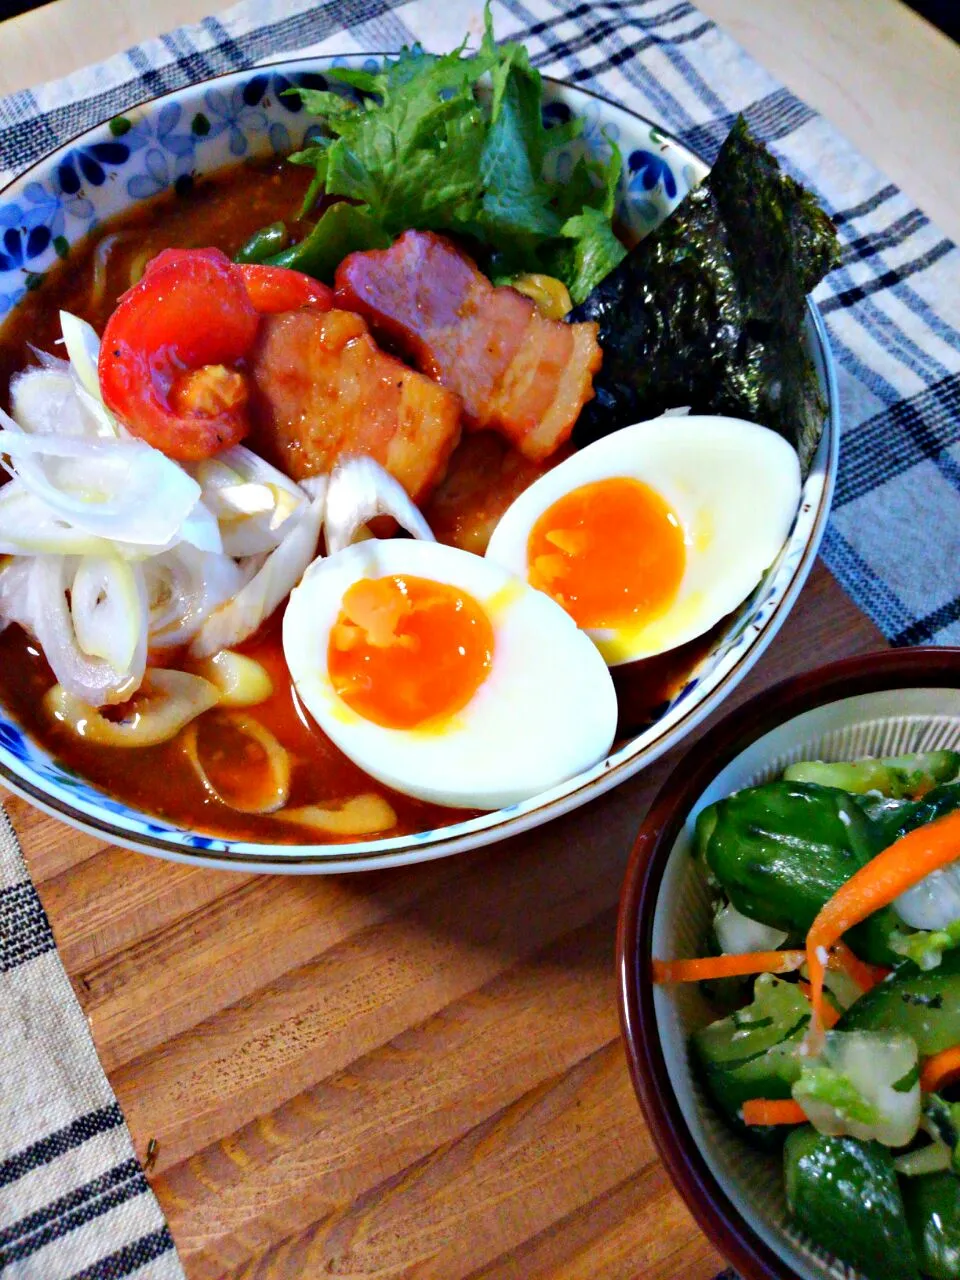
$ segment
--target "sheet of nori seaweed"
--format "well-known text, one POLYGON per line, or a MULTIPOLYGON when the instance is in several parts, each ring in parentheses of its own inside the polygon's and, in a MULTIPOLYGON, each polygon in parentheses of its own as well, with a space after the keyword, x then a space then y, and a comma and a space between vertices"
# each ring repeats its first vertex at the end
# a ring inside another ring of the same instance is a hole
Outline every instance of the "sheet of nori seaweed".
POLYGON ((596 398, 584 407, 574 437, 581 444, 674 407, 689 405, 693 412, 725 414, 754 421, 777 430, 796 447, 805 475, 820 438, 826 409, 802 340, 806 296, 839 259, 834 225, 809 192, 780 171, 777 161, 751 134, 740 116, 724 143, 709 176, 568 315, 569 321, 597 320, 604 364, 594 382, 596 398))

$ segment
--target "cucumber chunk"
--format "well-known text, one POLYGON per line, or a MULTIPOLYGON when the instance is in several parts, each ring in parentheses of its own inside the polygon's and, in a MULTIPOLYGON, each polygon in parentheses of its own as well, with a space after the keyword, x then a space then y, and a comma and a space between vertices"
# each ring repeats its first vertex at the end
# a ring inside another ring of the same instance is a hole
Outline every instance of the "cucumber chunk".
POLYGON ((812 1128, 804 1127, 791 1133, 784 1146, 784 1169, 788 1207, 795 1222, 813 1241, 874 1280, 917 1280, 919 1276, 896 1171, 889 1151, 880 1144, 845 1136, 835 1137, 819 1134, 812 1128))
POLYGON ((903 1193, 906 1214, 920 1268, 924 1274, 935 1280, 960 1280, 960 1179, 954 1173, 934 1173, 909 1180, 904 1184, 903 1193))
POLYGON ((905 964, 894 975, 865 994, 843 1015, 837 1026, 837 1030, 899 1030, 910 1036, 916 1044, 921 1057, 929 1056, 960 1043, 960 952, 954 951, 946 954, 938 968, 925 973, 911 964, 905 964))
POLYGON ((792 1084, 799 1078, 802 1065, 796 1051, 808 1026, 810 1014, 809 1003, 797 986, 765 973, 755 981, 753 1003, 695 1032, 691 1038, 691 1049, 694 1063, 706 1088, 730 1122, 740 1125, 740 1108, 748 1098, 789 1098, 792 1084))

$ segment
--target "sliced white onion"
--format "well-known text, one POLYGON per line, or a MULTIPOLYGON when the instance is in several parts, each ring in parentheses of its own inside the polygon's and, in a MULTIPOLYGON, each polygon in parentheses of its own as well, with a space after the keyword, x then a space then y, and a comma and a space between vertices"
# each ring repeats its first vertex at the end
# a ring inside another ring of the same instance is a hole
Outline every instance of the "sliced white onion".
POLYGON ((69 358, 66 362, 48 353, 34 350, 42 367, 25 370, 11 381, 12 415, 22 428, 30 433, 63 434, 74 436, 116 438, 121 434, 117 420, 104 404, 100 390, 97 363, 101 341, 88 323, 62 310, 60 316, 65 348, 69 358))
POLYGON ((133 438, 99 398, 92 395, 77 382, 75 388, 78 400, 85 413, 90 426, 90 435, 106 439, 133 438))
POLYGON ((242 557, 271 551, 281 543, 288 530, 287 522, 305 506, 307 500, 302 489, 285 475, 244 446, 235 446, 195 466, 190 470, 201 486, 203 501, 219 522, 224 552, 230 555, 242 557))
POLYGON ((132 566, 137 593, 125 603, 131 612, 127 623, 136 636, 132 659, 126 668, 119 669, 103 658, 92 656, 83 650, 77 638, 67 592, 71 589, 76 567, 75 559, 61 556, 39 556, 32 559, 27 603, 29 628, 37 639, 51 668, 66 692, 93 706, 121 703, 129 699, 141 684, 146 664, 147 630, 147 600, 143 573, 139 566, 132 566))
POLYGON ((221 553, 225 551, 217 519, 200 500, 183 522, 179 531, 180 539, 201 551, 216 553, 221 553))
POLYGON ((90 434, 76 392, 76 386, 67 366, 63 371, 37 367, 24 370, 13 376, 10 385, 11 413, 18 426, 28 434, 45 435, 55 434, 80 437, 90 434))
POLYGON ((74 527, 62 519, 43 502, 25 490, 17 479, 13 479, 0 488, 0 553, 16 555, 55 554, 75 555, 90 554, 108 554, 112 548, 108 541, 74 527))
POLYGON ((33 343, 27 343, 29 348, 38 362, 43 368, 66 373, 70 371, 70 366, 68 361, 38 348, 33 343))
POLYGON ((429 526, 400 483, 375 461, 367 456, 345 456, 338 461, 330 477, 327 489, 324 528, 327 554, 331 555, 351 544, 357 532, 372 519, 381 515, 391 515, 402 528, 417 539, 435 541, 429 526))
POLYGON ((225 707, 247 707, 257 705, 269 698, 273 691, 273 683, 269 673, 263 665, 246 655, 225 649, 205 660, 198 668, 198 673, 217 687, 221 695, 221 705, 225 707))
POLYGON ((238 712, 223 712, 224 717, 229 720, 233 730, 251 739, 265 753, 267 775, 259 795, 253 788, 247 789, 243 797, 227 798, 214 783, 201 758, 198 728, 196 723, 190 725, 184 735, 183 748, 206 791, 219 802, 237 811, 250 814, 270 814, 284 806, 289 796, 291 767, 289 755, 273 734, 253 718, 238 712))
POLYGON ((960 919, 960 860, 929 874, 894 901, 894 908, 902 920, 911 927, 922 930, 936 930, 943 929, 960 919))
POLYGON ((54 686, 43 698, 47 714, 61 722, 78 736, 97 745, 127 748, 144 748, 170 740, 194 719, 217 703, 219 695, 214 686, 201 678, 182 671, 158 669, 147 673, 137 697, 130 705, 127 716, 120 720, 108 719, 99 711, 59 685, 54 686))
POLYGON ((89 395, 98 400, 102 399, 99 380, 98 365, 101 342, 99 336, 89 323, 68 312, 61 310, 59 316, 65 349, 72 371, 79 383, 89 395))
POLYGON ((149 603, 149 643, 155 648, 177 646, 190 640, 214 609, 231 599, 241 590, 246 580, 244 570, 231 558, 221 554, 202 552, 183 541, 168 551, 150 558, 143 563, 149 603))
POLYGON ((105 438, 129 438, 129 434, 104 403, 99 381, 98 363, 101 342, 91 325, 68 312, 60 311, 61 329, 78 400, 85 413, 93 434, 105 438))
POLYGON ((387 830, 396 825, 397 819, 395 811, 386 799, 374 793, 366 793, 351 798, 336 806, 310 805, 285 809, 276 816, 287 821, 328 834, 348 836, 368 835, 387 830))
POLYGON ((732 904, 728 903, 717 912, 714 918, 714 929, 722 954, 741 954, 778 949, 788 937, 787 933, 761 923, 740 913, 732 904))
POLYGON ((87 655, 104 659, 117 671, 131 670, 142 635, 141 597, 144 591, 143 571, 139 565, 133 565, 116 556, 88 555, 82 557, 73 580, 70 596, 71 615, 78 644, 87 655))
POLYGON ((325 496, 329 481, 329 477, 325 475, 319 475, 306 478, 299 482, 299 486, 307 495, 311 501, 325 496))
POLYGON ((283 542, 268 557, 254 577, 230 601, 219 608, 204 622, 191 646, 191 653, 198 657, 207 657, 222 649, 232 648, 253 634, 284 600, 298 583, 315 555, 324 508, 324 499, 322 495, 303 509, 293 520, 283 542))
POLYGON ((30 631, 29 586, 32 569, 32 561, 18 557, 6 559, 0 567, 0 630, 12 623, 16 623, 30 631))
POLYGON ((13 470, 26 488, 73 525, 88 532, 124 542, 161 547, 171 540, 195 507, 201 491, 195 480, 174 462, 142 441, 89 439, 45 435, 35 436, 22 433, 7 415, 0 413, 0 421, 8 428, 0 431, 0 453, 10 456, 13 470))

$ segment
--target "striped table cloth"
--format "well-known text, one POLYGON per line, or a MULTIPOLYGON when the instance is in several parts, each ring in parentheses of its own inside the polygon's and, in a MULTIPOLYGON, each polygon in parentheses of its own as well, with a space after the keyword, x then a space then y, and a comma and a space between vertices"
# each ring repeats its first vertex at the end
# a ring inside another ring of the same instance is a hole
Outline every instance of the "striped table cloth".
MULTIPOLYGON (((522 40, 543 72, 589 87, 653 119, 710 161, 739 111, 791 173, 813 189, 836 219, 844 261, 817 290, 838 368, 843 424, 840 476, 822 556, 846 590, 894 644, 960 643, 960 254, 921 211, 812 110, 775 81, 687 0, 611 0, 577 3, 554 0, 495 0, 493 13, 499 37, 522 40)), ((54 948, 54 941, 9 829, 0 831, 0 1072, 4 1085, 0 1124, 0 1273, 43 1280, 139 1277, 162 1280, 182 1275, 168 1231, 154 1201, 54 948)), ((313 6, 302 0, 248 0, 227 12, 147 43, 66 79, 0 100, 0 180, 7 179, 80 131, 153 95, 293 50, 328 53, 387 50, 417 41, 442 50, 481 30, 481 6, 468 0, 341 0, 313 6)))
POLYGON ((0 1241, 0 1275, 35 1280, 122 1280, 130 1275, 158 1280, 181 1280, 183 1276, 168 1229, 134 1150, 119 1106, 101 1068, 85 1020, 56 951, 54 938, 5 813, 0 809, 0 1241))

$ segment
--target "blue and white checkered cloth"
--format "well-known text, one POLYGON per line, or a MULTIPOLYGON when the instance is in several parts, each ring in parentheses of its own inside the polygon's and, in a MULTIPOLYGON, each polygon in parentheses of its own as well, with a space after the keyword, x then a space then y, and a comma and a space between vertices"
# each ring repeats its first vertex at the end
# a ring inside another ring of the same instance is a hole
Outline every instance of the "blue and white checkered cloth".
MULTIPOLYGON (((960 253, 906 196, 865 161, 831 126, 779 84, 686 0, 494 0, 497 34, 524 42, 542 71, 588 87, 645 115, 710 161, 739 111, 794 175, 815 191, 836 220, 844 248, 843 262, 817 291, 838 367, 843 423, 840 476, 822 555, 847 592, 895 644, 960 643, 960 253)), ((0 867, 0 922, 28 931, 8 947, 18 986, 9 988, 0 1055, 0 1077, 10 1078, 4 1064, 13 1013, 30 1019, 35 1042, 68 1067, 49 1076, 53 1107, 18 1113, 17 1150, 0 1151, 0 1271, 23 1278, 127 1276, 156 1280, 181 1274, 158 1209, 136 1168, 128 1138, 59 964, 57 983, 44 967, 56 962, 47 925, 14 851, 6 850, 6 868, 0 867), (20 956, 32 936, 44 942, 39 952, 20 956), (112 1136, 86 1121, 106 1115, 112 1136), (48 997, 62 984, 60 1011, 48 997)), ((0 100, 0 183, 83 130, 157 94, 294 49, 320 53, 393 50, 417 40, 434 49, 451 49, 467 30, 479 36, 483 17, 477 0, 332 0, 314 7, 303 0, 248 0, 224 14, 152 41, 58 82, 0 100)), ((0 1146, 12 1131, 0 1129, 0 1146)))
MULTIPOLYGON (((894 644, 960 643, 960 254, 921 211, 815 112, 772 78, 686 0, 494 0, 497 34, 524 42, 542 71, 586 86, 649 117, 709 161, 740 111, 791 173, 813 189, 838 223, 845 259, 815 294, 825 316, 838 369, 843 427, 840 474, 822 557, 846 590, 894 644)), ((287 51, 305 48, 310 52, 383 51, 420 39, 428 48, 451 49, 469 29, 478 35, 482 20, 479 0, 341 0, 310 7, 304 0, 247 0, 224 14, 156 39, 65 80, 0 100, 0 171, 13 174, 74 134, 150 96, 287 51)))

